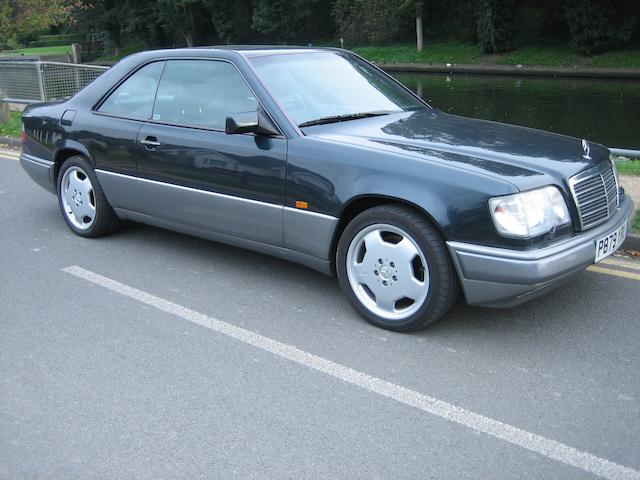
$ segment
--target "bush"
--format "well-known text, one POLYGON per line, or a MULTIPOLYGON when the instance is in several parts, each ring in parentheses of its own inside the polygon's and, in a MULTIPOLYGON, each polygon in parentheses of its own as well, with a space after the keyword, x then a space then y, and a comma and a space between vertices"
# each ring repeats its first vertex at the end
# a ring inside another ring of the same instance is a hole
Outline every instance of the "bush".
POLYGON ((584 55, 590 55, 603 52, 614 48, 631 39, 636 18, 628 11, 630 2, 622 0, 565 0, 565 13, 571 36, 570 45, 578 52, 584 55))
POLYGON ((384 44, 396 40, 403 22, 402 8, 403 0, 336 0, 332 13, 337 25, 338 33, 347 45, 378 44, 384 44))
POLYGON ((486 53, 498 53, 507 51, 512 49, 515 35, 514 17, 514 13, 516 6, 516 0, 477 0, 476 9, 476 21, 478 40, 482 49, 486 53))

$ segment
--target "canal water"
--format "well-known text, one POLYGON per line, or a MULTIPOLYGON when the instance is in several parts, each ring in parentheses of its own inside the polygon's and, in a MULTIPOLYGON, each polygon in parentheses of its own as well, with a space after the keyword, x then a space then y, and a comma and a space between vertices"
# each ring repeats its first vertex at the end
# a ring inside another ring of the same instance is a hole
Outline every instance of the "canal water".
POLYGON ((452 75, 421 73, 405 73, 393 72, 392 75, 438 109, 453 114, 511 123, 588 139, 610 147, 640 149, 640 80, 627 80, 497 76, 487 75, 452 75))

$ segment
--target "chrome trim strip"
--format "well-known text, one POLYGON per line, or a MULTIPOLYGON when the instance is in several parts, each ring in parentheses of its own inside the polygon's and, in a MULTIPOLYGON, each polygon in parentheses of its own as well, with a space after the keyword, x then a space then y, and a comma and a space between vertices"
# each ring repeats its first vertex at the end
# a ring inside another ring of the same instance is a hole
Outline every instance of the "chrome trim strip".
POLYGON ((294 212, 296 213, 309 215, 315 217, 322 219, 329 220, 338 220, 338 217, 331 216, 326 214, 324 214, 317 212, 301 209, 285 206, 284 209, 286 211, 294 212))
POLYGON ((339 218, 321 213, 220 193, 97 169, 96 172, 108 200, 114 208, 134 212, 161 221, 220 234, 239 239, 275 245, 323 260, 329 259, 334 234, 339 218))
POLYGON ((29 154, 23 153, 21 153, 20 158, 20 160, 27 161, 31 162, 39 166, 49 168, 53 166, 55 162, 48 160, 29 154))
POLYGON ((273 208, 282 209, 283 206, 266 202, 215 192, 164 182, 113 172, 100 169, 95 169, 96 173, 114 176, 126 179, 133 180, 160 186, 172 187, 181 190, 204 194, 219 198, 229 199, 273 208))

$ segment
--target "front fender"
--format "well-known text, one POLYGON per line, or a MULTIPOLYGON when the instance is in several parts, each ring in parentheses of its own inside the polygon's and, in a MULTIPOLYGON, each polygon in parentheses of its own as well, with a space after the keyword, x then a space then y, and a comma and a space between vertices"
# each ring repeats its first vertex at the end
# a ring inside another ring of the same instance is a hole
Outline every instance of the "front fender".
POLYGON ((450 164, 357 146, 329 142, 308 137, 289 142, 287 177, 287 206, 295 206, 295 201, 307 201, 309 209, 339 218, 352 203, 366 197, 395 200, 415 206, 432 220, 446 240, 465 241, 475 243, 503 245, 505 240, 497 236, 487 206, 488 197, 518 192, 517 188, 506 180, 458 168, 450 164))

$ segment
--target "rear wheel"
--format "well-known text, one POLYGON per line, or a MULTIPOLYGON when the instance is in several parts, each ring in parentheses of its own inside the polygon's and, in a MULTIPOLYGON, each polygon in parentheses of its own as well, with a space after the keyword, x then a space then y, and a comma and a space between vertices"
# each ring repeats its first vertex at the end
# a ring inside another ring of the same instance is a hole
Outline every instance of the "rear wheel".
POLYGON ((349 223, 341 237, 337 248, 336 269, 341 287, 353 305, 368 321, 380 327, 396 331, 410 331, 420 329, 442 317, 454 304, 458 294, 457 278, 446 249, 439 235, 425 217, 404 206, 390 204, 373 208, 360 214, 349 223))
POLYGON ((93 169, 87 160, 81 156, 72 156, 64 162, 59 172, 57 188, 59 203, 65 221, 74 233, 84 237, 97 237, 110 233, 118 228, 120 221, 106 199, 93 169))

